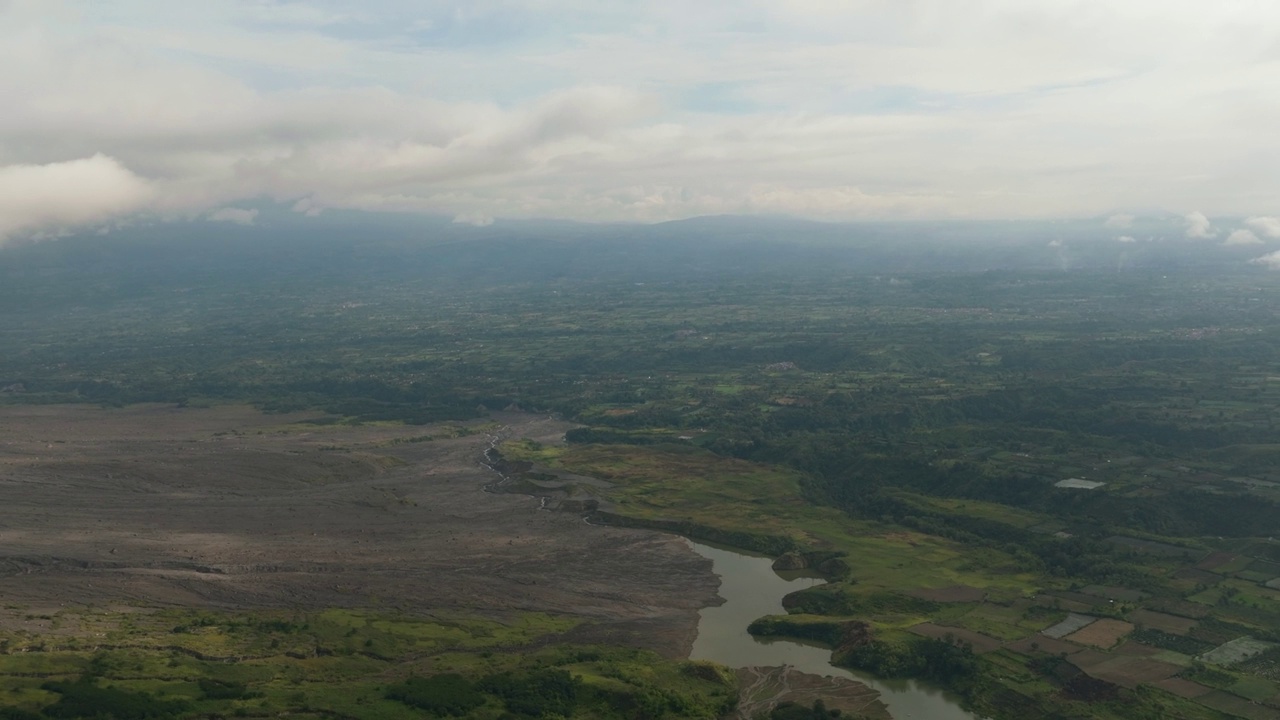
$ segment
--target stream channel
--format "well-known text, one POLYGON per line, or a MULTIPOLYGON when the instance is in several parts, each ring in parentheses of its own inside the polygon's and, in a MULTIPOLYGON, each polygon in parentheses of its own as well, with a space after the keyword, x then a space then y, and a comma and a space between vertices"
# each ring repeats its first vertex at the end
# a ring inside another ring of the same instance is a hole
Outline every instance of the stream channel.
POLYGON ((953 697, 915 681, 884 680, 831 665, 831 649, 816 644, 771 638, 755 638, 746 629, 751 622, 766 615, 785 614, 781 599, 788 594, 826 581, 803 571, 779 573, 773 570, 771 558, 690 541, 693 551, 713 561, 713 571, 722 579, 719 594, 726 603, 700 611, 698 633, 690 658, 713 661, 731 667, 789 665, 805 673, 843 677, 860 682, 878 691, 895 720, 977 720, 976 716, 962 709, 953 697))

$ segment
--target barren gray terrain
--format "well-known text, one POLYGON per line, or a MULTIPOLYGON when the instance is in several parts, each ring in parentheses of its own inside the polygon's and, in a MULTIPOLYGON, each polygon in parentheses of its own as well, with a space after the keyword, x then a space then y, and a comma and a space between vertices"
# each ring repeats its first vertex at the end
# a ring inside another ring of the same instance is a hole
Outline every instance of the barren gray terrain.
POLYGON ((574 514, 542 511, 533 497, 483 492, 495 476, 480 461, 493 433, 558 442, 568 424, 525 413, 501 413, 488 422, 426 426, 356 426, 307 424, 316 414, 266 415, 245 407, 186 408, 154 405, 112 409, 84 406, 29 406, 0 408, 0 603, 13 608, 121 605, 213 607, 227 609, 350 607, 386 608, 418 614, 454 608, 498 615, 516 610, 569 614, 589 621, 572 633, 584 641, 618 640, 649 647, 674 657, 688 653, 700 607, 714 603, 718 582, 709 565, 677 538, 646 531, 593 527, 574 514))

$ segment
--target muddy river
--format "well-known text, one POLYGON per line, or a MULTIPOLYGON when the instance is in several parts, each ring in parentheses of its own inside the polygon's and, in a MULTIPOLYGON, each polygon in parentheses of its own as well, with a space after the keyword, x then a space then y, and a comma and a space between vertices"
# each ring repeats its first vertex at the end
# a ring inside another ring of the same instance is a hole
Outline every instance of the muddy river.
POLYGON ((713 570, 722 580, 719 593, 726 601, 722 606, 702 609, 691 658, 708 660, 732 667, 790 665, 803 672, 819 675, 840 676, 861 682, 880 692, 881 698, 896 720, 977 720, 976 716, 961 709, 955 699, 939 690, 914 681, 887 681, 834 666, 830 663, 830 649, 818 645, 779 639, 758 639, 746 632, 749 623, 765 615, 783 614, 782 599, 787 593, 825 582, 821 579, 801 573, 779 573, 772 570, 770 558, 692 542, 692 549, 714 562, 713 570))

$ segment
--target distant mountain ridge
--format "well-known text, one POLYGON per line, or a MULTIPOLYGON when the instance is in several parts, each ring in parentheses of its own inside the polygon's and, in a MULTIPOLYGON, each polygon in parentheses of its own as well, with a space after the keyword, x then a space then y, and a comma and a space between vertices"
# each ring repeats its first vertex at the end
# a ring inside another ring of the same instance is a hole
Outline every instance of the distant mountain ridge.
POLYGON ((1223 247, 1219 241, 1184 238, 1180 217, 1138 218, 1123 230, 1106 227, 1102 218, 1062 221, 934 221, 829 223, 776 216, 706 216, 653 224, 597 224, 552 220, 500 220, 478 227, 438 216, 334 211, 312 218, 273 206, 260 210, 254 225, 196 220, 139 225, 105 234, 85 234, 0 248, 0 275, 11 289, 37 283, 42 275, 82 275, 89 280, 172 286, 224 274, 247 282, 280 282, 300 274, 318 274, 339 283, 409 275, 444 283, 536 282, 564 277, 652 281, 763 274, 854 274, 1096 269, 1123 271, 1213 265, 1238 265, 1267 251, 1267 246, 1223 247), (1118 242, 1123 233, 1134 242, 1118 242))

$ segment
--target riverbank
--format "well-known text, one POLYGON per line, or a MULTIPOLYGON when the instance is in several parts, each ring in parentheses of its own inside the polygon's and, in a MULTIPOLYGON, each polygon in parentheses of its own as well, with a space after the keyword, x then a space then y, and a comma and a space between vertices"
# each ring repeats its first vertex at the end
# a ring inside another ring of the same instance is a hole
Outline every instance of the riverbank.
MULTIPOLYGON (((830 648, 779 638, 756 638, 747 631, 748 625, 761 617, 784 613, 782 601, 787 594, 826 582, 808 572, 774 572, 770 557, 690 541, 693 550, 713 562, 713 570, 722 582, 717 593, 726 601, 722 604, 705 608, 700 612, 697 638, 691 654, 692 659, 713 661, 733 667, 759 667, 784 666, 815 677, 829 676, 856 683, 876 693, 888 717, 898 720, 925 718, 932 720, 978 720, 960 707, 958 699, 916 681, 885 681, 832 665, 830 648)), ((869 712, 878 710, 873 703, 867 703, 869 712)), ((833 694, 841 694, 832 686, 833 694)))

